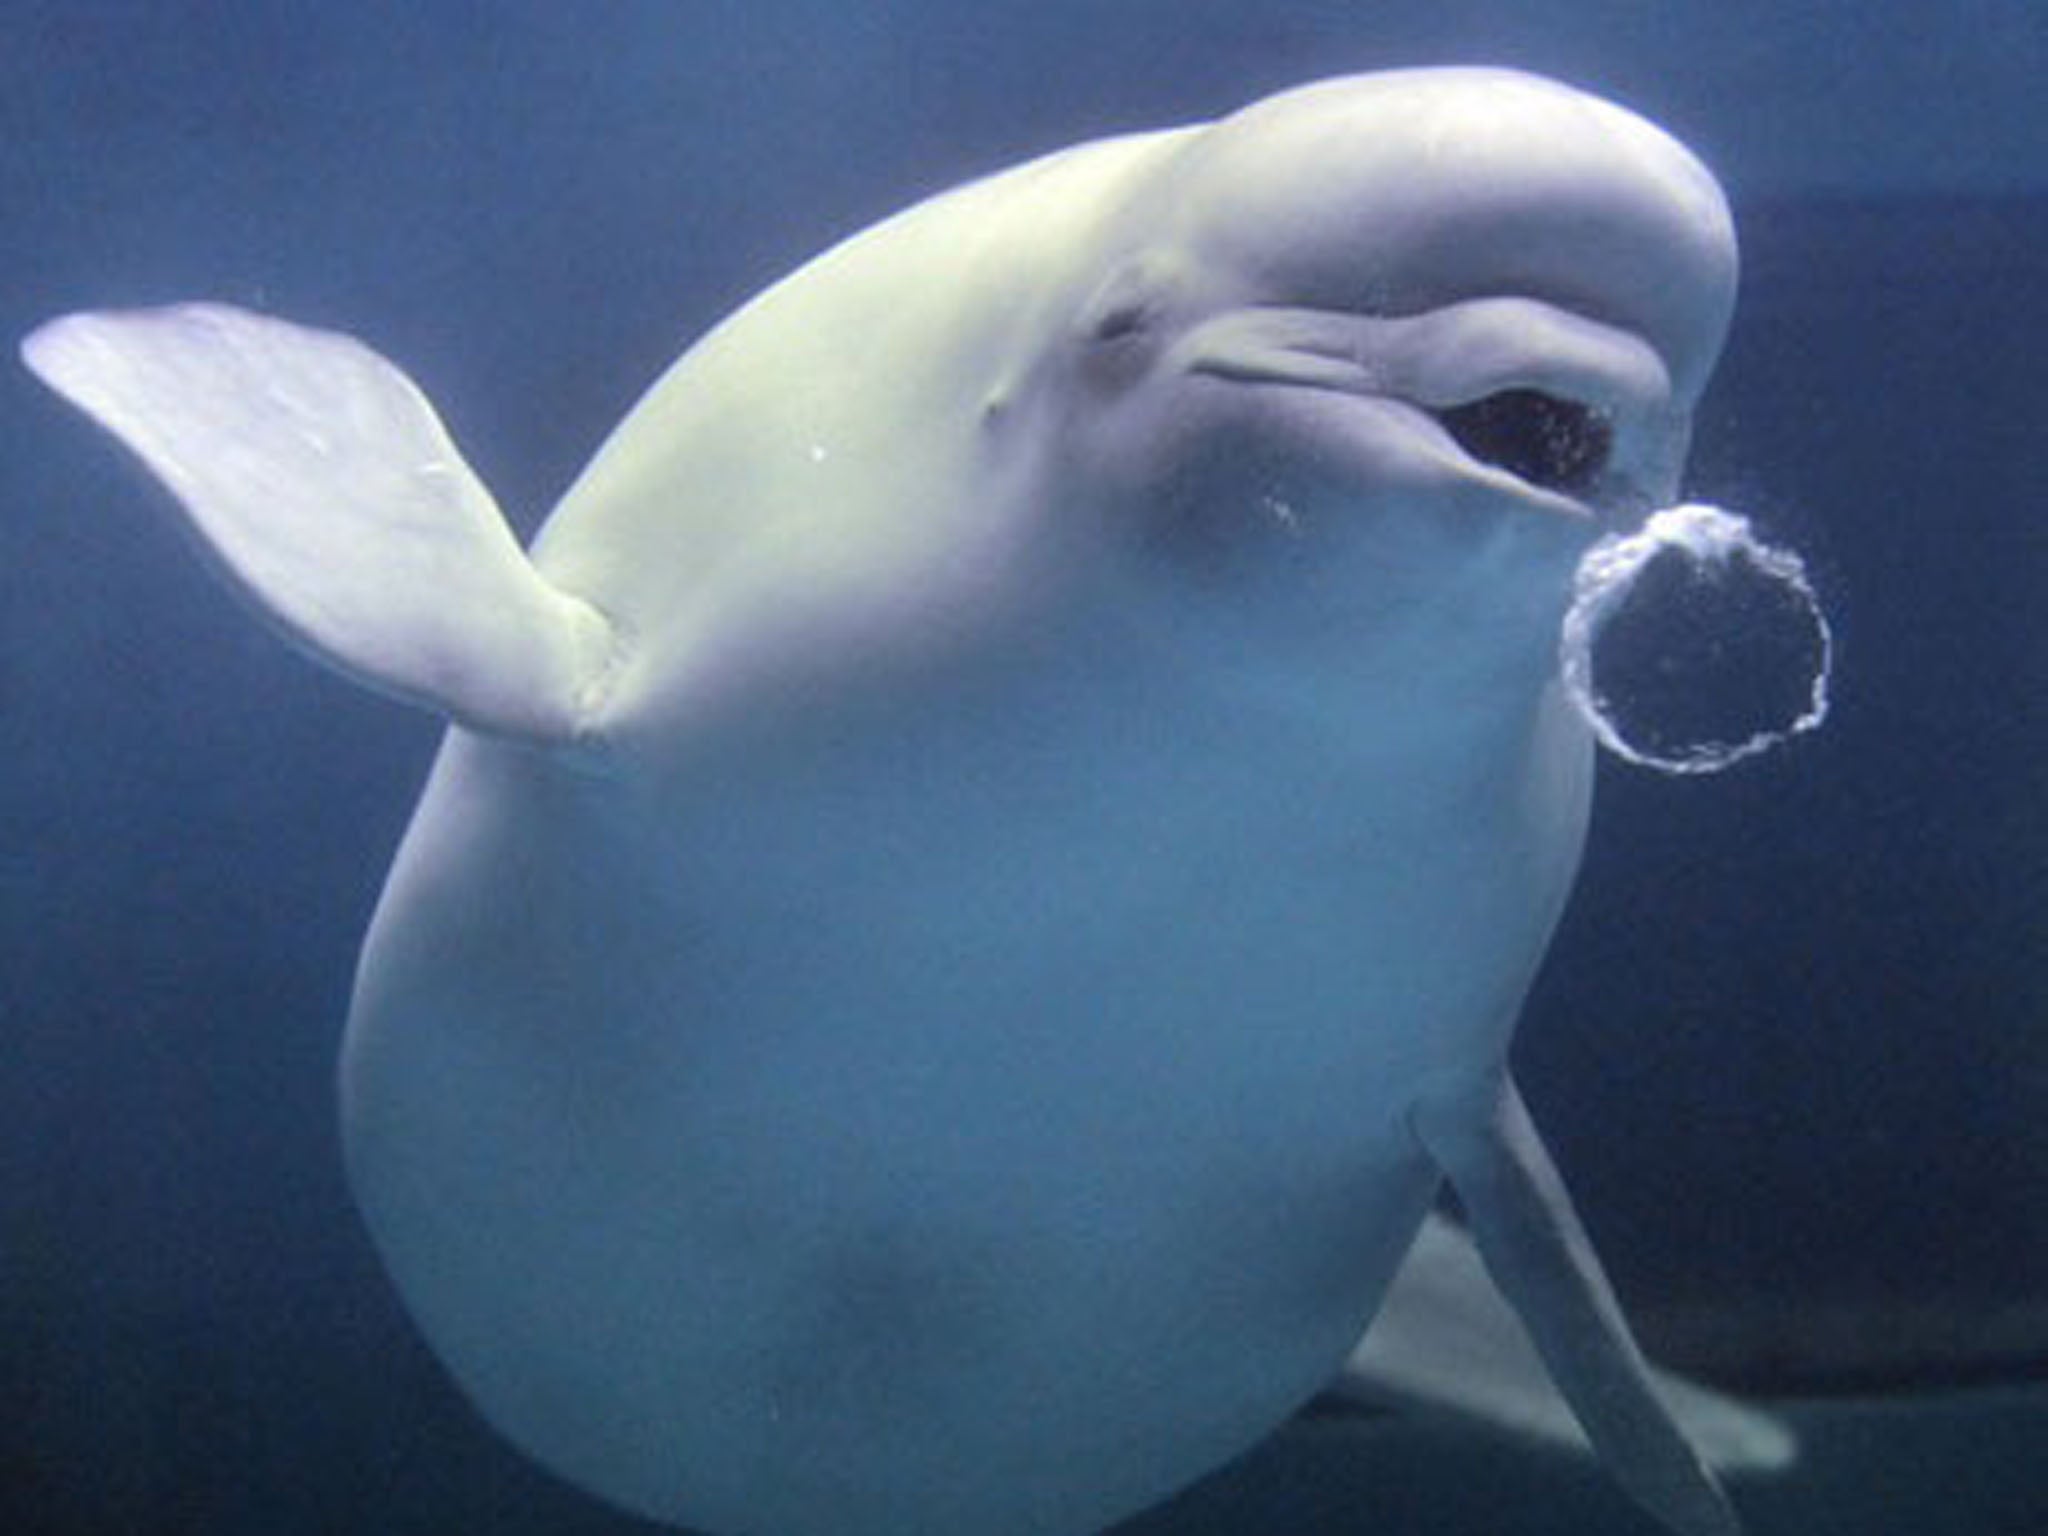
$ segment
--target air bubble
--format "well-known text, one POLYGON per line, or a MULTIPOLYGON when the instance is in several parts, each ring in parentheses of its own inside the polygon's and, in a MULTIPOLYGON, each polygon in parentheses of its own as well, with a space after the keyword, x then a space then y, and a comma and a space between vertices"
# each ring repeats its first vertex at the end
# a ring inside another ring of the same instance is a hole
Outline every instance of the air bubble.
POLYGON ((1757 539, 1746 518, 1703 503, 1663 508, 1632 534, 1602 539, 1581 560, 1561 634, 1560 655, 1566 690, 1603 745, 1628 762, 1676 775, 1718 772, 1820 726, 1827 714, 1833 638, 1799 555, 1757 539))

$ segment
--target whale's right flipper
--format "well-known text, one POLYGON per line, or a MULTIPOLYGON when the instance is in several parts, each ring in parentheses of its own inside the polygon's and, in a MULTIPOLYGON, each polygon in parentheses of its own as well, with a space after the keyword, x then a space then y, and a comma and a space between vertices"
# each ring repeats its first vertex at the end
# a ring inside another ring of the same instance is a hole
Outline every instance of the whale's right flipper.
POLYGON ((1418 1105, 1413 1123, 1420 1140, 1444 1172, 1465 1208, 1485 1268, 1528 1332, 1545 1366, 1611 1475, 1676 1536, 1740 1536, 1742 1525, 1725 1492, 1659 1394, 1546 1148, 1510 1076, 1499 1077, 1418 1105))
MULTIPOLYGON (((1371 1410, 1431 1409, 1477 1420, 1510 1434, 1582 1454, 1592 1453, 1583 1431, 1553 1384, 1521 1323, 1494 1286, 1469 1235, 1446 1218, 1433 1214, 1424 1224, 1364 1338, 1326 1394, 1339 1405, 1371 1410)), ((1659 1395, 1708 1464, 1724 1474, 1762 1475, 1784 1471, 1798 1460, 1797 1434, 1783 1418, 1652 1365, 1649 1372, 1659 1395)))
POLYGON ((420 391, 393 365, 351 337, 308 329, 223 306, 197 304, 156 310, 66 315, 39 328, 21 346, 30 370, 131 447, 176 496, 201 544, 236 590, 297 645, 372 687, 436 709, 479 730, 540 742, 573 742, 592 728, 615 663, 616 640, 606 620, 587 604, 552 587, 530 565, 487 491, 468 468, 420 391))

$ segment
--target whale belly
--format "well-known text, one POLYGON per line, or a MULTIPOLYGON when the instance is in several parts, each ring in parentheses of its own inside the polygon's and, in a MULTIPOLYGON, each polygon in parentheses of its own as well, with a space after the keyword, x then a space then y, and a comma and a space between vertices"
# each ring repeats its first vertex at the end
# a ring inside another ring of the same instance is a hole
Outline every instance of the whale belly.
POLYGON ((1118 762, 1075 770, 1084 795, 949 753, 911 773, 894 754, 850 755, 660 819, 620 787, 456 735, 437 771, 372 929, 350 1025, 343 1089, 351 1178, 379 1246, 428 1339, 488 1417, 545 1465, 640 1512, 711 1529, 817 1532, 1087 1530, 1156 1499, 1252 1443, 1325 1382, 1364 1328, 1437 1183, 1404 1118, 1435 1041, 1468 1036, 1518 999, 1560 903, 1467 867, 1502 854, 1490 835, 1418 859, 1413 807, 1344 838, 1310 814, 1297 833, 1191 818, 1173 796, 1118 793, 1118 762))

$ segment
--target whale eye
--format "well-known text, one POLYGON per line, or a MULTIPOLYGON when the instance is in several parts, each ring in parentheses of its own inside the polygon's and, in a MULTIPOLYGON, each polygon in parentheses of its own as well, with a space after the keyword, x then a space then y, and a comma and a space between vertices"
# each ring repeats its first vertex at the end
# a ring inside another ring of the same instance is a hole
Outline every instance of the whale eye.
POLYGON ((1468 403, 1435 412, 1436 417, 1469 454, 1543 488, 1573 493, 1585 489, 1604 467, 1613 441, 1609 424, 1590 407, 1535 390, 1518 388, 1502 391, 1468 403))
POLYGON ((1149 317, 1143 304, 1134 299, 1106 309, 1096 320, 1092 330, 1092 338, 1098 342, 1112 342, 1136 335, 1144 329, 1149 317))

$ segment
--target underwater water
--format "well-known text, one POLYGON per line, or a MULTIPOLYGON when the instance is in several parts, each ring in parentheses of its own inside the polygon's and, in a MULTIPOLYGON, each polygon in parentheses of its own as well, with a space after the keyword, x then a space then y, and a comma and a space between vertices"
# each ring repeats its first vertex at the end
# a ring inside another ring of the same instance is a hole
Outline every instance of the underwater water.
MULTIPOLYGON (((1213 115, 1291 82, 1350 70, 1466 60, 1523 65, 1611 94, 1673 128, 1716 167, 1737 209, 1745 272, 1731 344, 1701 414, 1686 494, 1735 508, 1804 558, 1834 630, 1834 710, 1824 729, 1717 778, 1683 782, 1604 762, 1587 865, 1518 1037, 1522 1079, 1647 1348, 1663 1361, 1785 1408, 1806 1449, 1792 1470, 1735 1487, 1755 1532, 2020 1536, 2048 1522, 2048 856, 2048 448, 2048 114, 2048 20, 2023 0, 1919 10, 1252 3, 389 5, 18 3, 0 14, 0 333, 66 309, 213 296, 359 332, 414 370, 514 519, 529 530, 636 393, 705 325, 836 237, 963 177, 1093 135, 1213 115)), ((0 375, 0 1533, 339 1531, 623 1532, 641 1528, 536 1472, 479 1424, 402 1316, 347 1199, 334 1138, 333 1060, 359 937, 438 731, 310 666, 251 623, 193 558, 139 473, 11 364, 0 375)), ((1129 1528, 1135 1532, 1646 1533, 1650 1527, 1593 1469, 1468 1428, 1421 1418, 1311 1421, 1129 1528)))

